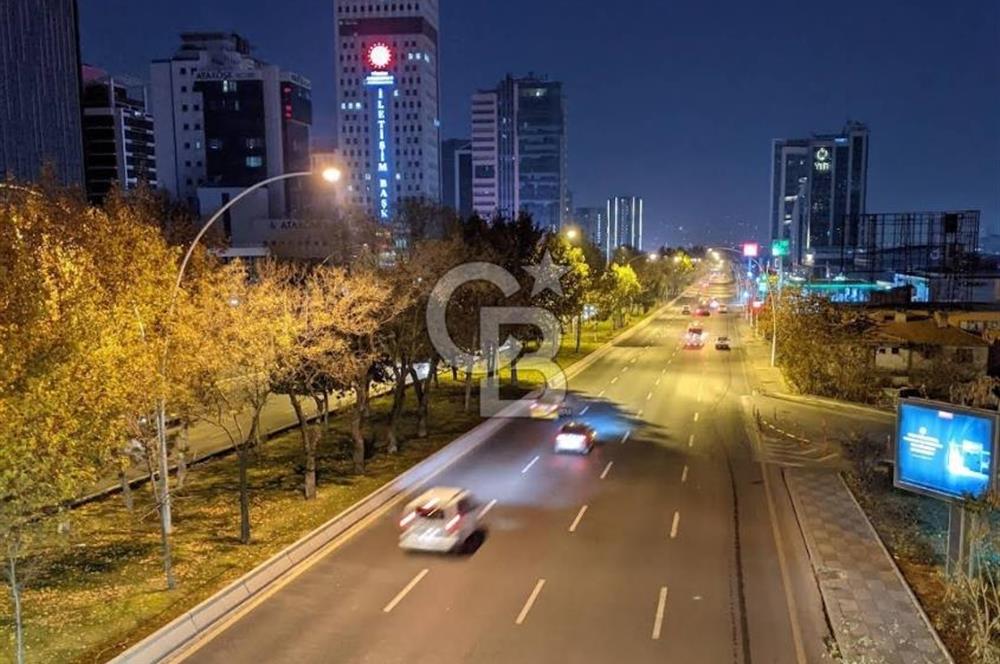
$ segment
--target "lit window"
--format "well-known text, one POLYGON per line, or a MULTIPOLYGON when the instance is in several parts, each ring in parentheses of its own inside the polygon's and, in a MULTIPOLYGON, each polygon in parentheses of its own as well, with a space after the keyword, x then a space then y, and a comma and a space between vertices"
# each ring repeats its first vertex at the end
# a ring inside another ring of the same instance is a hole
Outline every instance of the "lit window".
POLYGON ((254 155, 246 157, 246 166, 249 168, 259 168, 263 166, 263 157, 258 155, 254 155))

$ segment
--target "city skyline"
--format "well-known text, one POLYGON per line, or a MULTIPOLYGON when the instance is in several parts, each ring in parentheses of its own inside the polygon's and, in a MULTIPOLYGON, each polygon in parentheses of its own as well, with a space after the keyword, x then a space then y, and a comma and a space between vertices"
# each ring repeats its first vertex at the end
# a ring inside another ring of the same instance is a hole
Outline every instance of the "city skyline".
MULTIPOLYGON (((969 4, 960 12, 926 0, 908 5, 904 13, 891 7, 872 7, 852 0, 832 17, 815 7, 797 8, 787 1, 761 8, 732 3, 724 13, 696 5, 631 8, 629 13, 597 3, 578 3, 565 42, 553 39, 566 15, 559 6, 539 6, 518 0, 503 7, 447 2, 442 7, 442 138, 468 136, 468 96, 511 71, 544 71, 565 83, 569 102, 571 148, 569 178, 576 206, 598 205, 619 189, 645 196, 649 243, 722 240, 739 223, 763 239, 768 233, 771 140, 842 126, 848 118, 865 121, 872 131, 868 208, 872 212, 902 209, 982 209, 984 233, 1000 232, 999 165, 1000 129, 990 113, 1000 105, 1000 76, 994 69, 967 67, 964 63, 996 61, 997 48, 992 39, 1000 20, 1000 9, 984 0, 969 4), (619 36, 611 47, 601 37, 609 24, 618 25, 619 36), (846 33, 852 36, 852 50, 845 55, 835 46, 846 33), (776 33, 784 35, 785 49, 764 48, 776 33), (656 75, 650 78, 636 62, 649 63, 656 75), (505 20, 504 16, 531 16, 533 21, 505 20), (684 238, 676 228, 697 229, 684 238), (739 74, 720 80, 721 70, 739 74)), ((235 30, 247 35, 261 57, 302 73, 314 82, 317 137, 333 134, 334 102, 333 0, 294 0, 278 5, 221 0, 210 7, 188 0, 161 6, 80 0, 83 60, 117 74, 148 75, 148 61, 170 51, 180 30, 199 27, 235 30)))

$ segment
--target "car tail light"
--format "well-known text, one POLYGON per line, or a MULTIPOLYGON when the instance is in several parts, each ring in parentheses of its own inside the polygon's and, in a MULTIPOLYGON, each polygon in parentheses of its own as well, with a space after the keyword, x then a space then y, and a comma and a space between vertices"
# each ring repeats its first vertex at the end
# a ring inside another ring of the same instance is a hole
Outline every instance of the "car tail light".
POLYGON ((463 515, 456 515, 445 524, 445 529, 448 534, 453 534, 457 529, 463 515))
POLYGON ((399 524, 401 528, 405 528, 414 521, 417 515, 416 512, 411 512, 402 518, 399 524))

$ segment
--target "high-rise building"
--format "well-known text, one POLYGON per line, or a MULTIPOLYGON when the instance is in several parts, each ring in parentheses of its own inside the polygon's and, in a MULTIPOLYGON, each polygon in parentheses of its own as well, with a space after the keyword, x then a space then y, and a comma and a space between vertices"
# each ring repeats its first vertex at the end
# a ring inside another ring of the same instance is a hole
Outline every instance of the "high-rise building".
POLYGON ((144 183, 154 188, 158 187, 154 141, 153 117, 146 112, 146 94, 142 83, 128 78, 113 77, 103 70, 84 65, 82 102, 86 192, 91 203, 100 205, 114 186, 123 191, 131 190, 144 183))
POLYGON ((341 156, 345 164, 348 202, 368 209, 384 223, 391 223, 400 201, 407 199, 424 199, 438 203, 441 198, 441 175, 439 101, 439 9, 437 0, 420 0, 406 3, 383 0, 336 0, 337 33, 336 58, 338 99, 337 126, 341 156))
MULTIPOLYGON (((162 187, 206 214, 250 186, 272 176, 309 170, 309 135, 312 118, 311 85, 307 79, 252 57, 250 43, 238 34, 220 32, 182 33, 180 49, 170 59, 154 61, 151 67, 152 101, 155 125, 158 178, 162 187)), ((267 189, 264 213, 278 218, 298 211, 308 183, 296 178, 267 189)))
POLYGON ((790 239, 792 261, 799 264, 822 263, 840 259, 844 250, 851 250, 857 239, 857 221, 866 211, 867 175, 869 140, 869 129, 861 123, 851 122, 838 134, 818 134, 802 139, 778 139, 774 141, 772 151, 771 218, 771 239, 790 239))
POLYGON ((471 141, 467 139, 450 139, 442 142, 442 203, 458 212, 461 218, 466 219, 473 215, 473 189, 472 182, 473 162, 471 141))
POLYGON ((630 196, 615 196, 608 199, 606 210, 606 220, 605 233, 603 241, 606 255, 609 259, 617 248, 627 246, 641 252, 643 248, 644 204, 642 197, 630 196))
POLYGON ((76 0, 3 0, 0 4, 0 179, 9 175, 21 180, 36 180, 47 166, 63 184, 79 184, 83 182, 83 147, 80 106, 80 66, 78 16, 76 0))
POLYGON ((477 213, 486 219, 496 215, 513 217, 522 212, 530 214, 538 226, 544 228, 560 228, 567 220, 568 214, 566 102, 561 83, 531 75, 521 78, 506 77, 495 89, 479 91, 472 98, 472 130, 474 207, 477 213))
POLYGON ((607 217, 605 208, 597 207, 580 207, 576 209, 574 221, 579 227, 581 231, 593 244, 599 248, 604 248, 604 238, 606 234, 606 221, 607 217))

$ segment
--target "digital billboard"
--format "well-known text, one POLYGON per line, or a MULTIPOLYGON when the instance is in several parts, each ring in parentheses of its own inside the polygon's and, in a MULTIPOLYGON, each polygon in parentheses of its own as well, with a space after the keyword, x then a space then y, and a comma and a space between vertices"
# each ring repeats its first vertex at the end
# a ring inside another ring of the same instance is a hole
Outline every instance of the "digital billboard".
POLYGON ((895 483, 897 487, 948 499, 961 499, 969 495, 980 497, 992 488, 996 474, 995 459, 997 429, 997 417, 995 413, 960 408, 946 404, 908 398, 900 403, 897 414, 895 469, 895 483))

